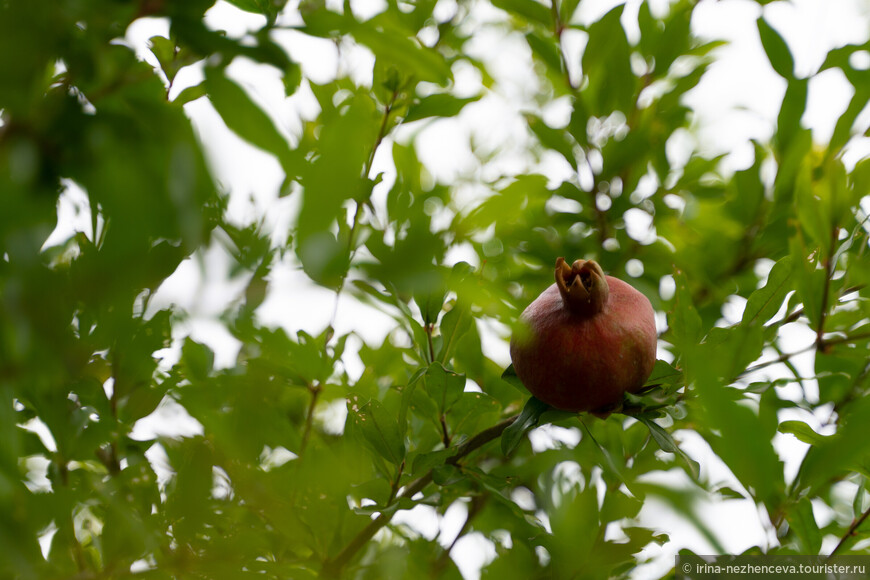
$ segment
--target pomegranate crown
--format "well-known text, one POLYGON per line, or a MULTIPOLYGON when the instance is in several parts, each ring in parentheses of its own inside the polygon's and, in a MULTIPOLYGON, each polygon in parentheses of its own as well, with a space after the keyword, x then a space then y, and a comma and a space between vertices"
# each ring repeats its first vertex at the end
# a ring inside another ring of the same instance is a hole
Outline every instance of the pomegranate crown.
POLYGON ((563 301, 564 306, 572 313, 584 317, 591 317, 603 310, 609 296, 609 289, 604 272, 598 263, 593 260, 576 260, 569 266, 563 257, 559 257, 556 262, 555 273, 555 280, 563 301))

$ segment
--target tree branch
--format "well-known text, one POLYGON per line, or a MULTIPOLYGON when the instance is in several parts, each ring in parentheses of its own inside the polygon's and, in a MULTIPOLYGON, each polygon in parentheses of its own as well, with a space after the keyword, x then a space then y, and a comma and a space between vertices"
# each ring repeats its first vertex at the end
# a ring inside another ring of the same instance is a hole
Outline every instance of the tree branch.
POLYGON ((857 533, 857 530, 870 515, 870 508, 867 508, 858 519, 854 520, 847 531, 840 540, 836 547, 830 553, 826 559, 829 560, 844 546, 848 539, 857 533))
POLYGON ((817 331, 816 344, 819 349, 823 348, 824 342, 823 336, 824 334, 824 324, 826 319, 828 308, 828 303, 830 288, 830 284, 834 268, 833 256, 835 252, 834 246, 837 239, 839 228, 835 226, 831 232, 831 248, 829 254, 825 260, 825 279, 822 293, 821 304, 821 309, 817 331))
MULTIPOLYGON (((390 522, 394 512, 382 512, 359 532, 343 550, 334 558, 325 562, 321 571, 321 577, 332 578, 339 576, 343 568, 368 541, 382 528, 390 522)), ((455 466, 463 458, 479 448, 501 436, 504 430, 514 422, 519 415, 514 415, 480 432, 457 447, 457 452, 445 462, 455 466)), ((415 480, 396 495, 396 499, 410 498, 425 488, 432 480, 432 469, 423 476, 415 480)))

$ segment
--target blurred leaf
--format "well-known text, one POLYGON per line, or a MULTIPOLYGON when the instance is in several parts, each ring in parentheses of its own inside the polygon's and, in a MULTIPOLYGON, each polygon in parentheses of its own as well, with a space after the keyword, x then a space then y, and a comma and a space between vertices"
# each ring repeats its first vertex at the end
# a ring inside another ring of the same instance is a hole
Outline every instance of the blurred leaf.
POLYGON ((458 115, 467 104, 478 101, 481 97, 458 98, 447 93, 439 93, 424 97, 410 107, 404 119, 406 123, 432 117, 452 117, 458 115))
POLYGON ((229 128, 240 137, 256 147, 273 154, 282 165, 286 164, 291 156, 290 149, 284 137, 279 133, 270 117, 254 102, 240 86, 226 76, 224 71, 213 67, 206 67, 204 85, 210 100, 229 128))
POLYGON ((777 141, 782 150, 786 149, 801 126, 801 119, 806 109, 809 83, 808 79, 793 79, 789 80, 777 120, 777 141))
POLYGON ((687 348, 698 343, 701 337, 701 319, 692 303, 692 299, 685 273, 677 271, 674 276, 676 283, 676 300, 672 315, 669 321, 669 325, 674 335, 674 342, 678 347, 687 348))
POLYGON ((530 128, 540 141, 543 146, 553 150, 561 154, 572 167, 577 167, 577 160, 574 152, 573 145, 568 138, 565 131, 553 129, 546 125, 542 119, 532 114, 525 115, 530 128))
POLYGON ((643 386, 648 387, 662 385, 674 385, 681 384, 684 380, 683 372, 670 364, 662 360, 656 360, 652 373, 643 386))
POLYGON ((794 61, 790 51, 786 43, 776 30, 771 27, 763 17, 757 18, 757 26, 763 47, 773 68, 779 75, 787 80, 794 79, 794 61))
POLYGON ((273 9, 273 5, 272 0, 226 0, 241 10, 248 12, 260 14, 269 14, 273 9))
POLYGON ((188 372, 187 375, 189 379, 197 381, 203 381, 207 379, 212 370, 214 362, 214 352, 207 346, 197 342, 187 336, 182 347, 182 360, 188 372))
POLYGON ((187 87, 177 94, 173 102, 179 105, 183 105, 207 95, 206 88, 204 83, 188 87, 187 87))
POLYGON ((443 86, 452 78, 452 73, 448 64, 439 53, 427 47, 423 46, 415 39, 410 38, 401 30, 386 26, 381 30, 377 30, 371 23, 360 23, 351 32, 357 41, 371 49, 377 58, 392 63, 400 70, 407 71, 422 80, 436 83, 443 86))
POLYGON ((588 28, 589 39, 582 56, 582 68, 584 76, 588 79, 588 84, 582 91, 585 104, 593 115, 605 116, 616 110, 627 113, 633 108, 635 100, 635 77, 631 69, 630 57, 631 49, 624 30, 620 21, 624 7, 620 5, 612 9, 604 16, 588 28))
POLYGON ((553 27, 553 18, 549 9, 544 5, 534 0, 493 0, 494 6, 514 15, 533 23, 549 28, 553 27))
POLYGON ((811 445, 816 445, 825 441, 828 436, 821 435, 816 432, 808 425, 802 421, 791 420, 784 421, 779 425, 778 430, 783 433, 792 434, 800 441, 811 445))

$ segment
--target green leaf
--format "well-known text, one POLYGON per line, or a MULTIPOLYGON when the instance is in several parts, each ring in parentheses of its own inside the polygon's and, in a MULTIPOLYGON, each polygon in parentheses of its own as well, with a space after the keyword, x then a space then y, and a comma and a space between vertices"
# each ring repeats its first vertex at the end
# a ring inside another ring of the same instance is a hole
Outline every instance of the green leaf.
POLYGON ((207 95, 205 84, 201 83, 190 87, 187 87, 177 94, 173 102, 179 105, 183 105, 207 95))
POLYGON ((776 30, 769 25, 763 17, 757 18, 757 25, 762 45, 774 70, 781 76, 787 80, 794 79, 794 61, 790 51, 786 43, 776 30))
POLYGON ((817 445, 822 443, 830 436, 821 435, 816 432, 807 424, 801 421, 793 420, 788 420, 779 424, 778 431, 788 434, 793 434, 799 441, 812 445, 817 445))
POLYGON ((273 10, 273 5, 271 0, 226 0, 231 4, 244 11, 259 14, 270 14, 273 10))
POLYGON ((513 452, 520 443, 527 432, 539 424, 541 416, 552 408, 550 406, 534 397, 530 397, 516 421, 506 428, 501 437, 501 449, 504 455, 508 455, 513 452))
POLYGON ((741 324, 748 325, 766 322, 778 312, 786 295, 791 289, 791 276, 793 272, 793 256, 786 256, 774 264, 763 287, 753 292, 748 298, 741 324))
POLYGON ((679 455, 685 462, 688 467, 693 478, 698 478, 700 470, 698 463, 689 458, 679 447, 673 439, 670 433, 656 423, 653 419, 643 416, 636 417, 649 429, 651 435, 661 449, 666 452, 679 455))
POLYGON ((516 374, 513 364, 510 364, 504 371, 501 376, 501 379, 514 387, 524 393, 528 393, 528 391, 523 384, 519 378, 516 374))
POLYGON ((588 79, 588 84, 583 90, 584 102, 592 114, 598 116, 606 116, 616 109, 628 114, 634 105, 636 79, 632 71, 630 62, 631 48, 620 20, 625 6, 619 5, 611 10, 603 17, 588 28, 589 39, 582 57, 582 68, 584 76, 588 79))
POLYGON ((701 319, 693 304, 687 278, 684 272, 677 270, 674 275, 676 286, 676 299, 674 309, 669 321, 669 325, 674 335, 674 343, 682 349, 690 349, 700 341, 701 335, 701 319))
POLYGON ((458 115, 467 104, 475 102, 479 100, 480 96, 464 98, 459 98, 447 93, 439 93, 424 97, 409 107, 409 110, 404 119, 406 123, 432 117, 452 117, 458 115))
POLYGON ((819 554, 821 549, 823 536, 815 519, 811 502, 809 498, 803 496, 794 508, 788 510, 787 515, 789 526, 797 536, 799 540, 801 548, 801 553, 808 554, 819 554))
POLYGON ((841 410, 840 425, 835 435, 826 437, 821 441, 814 443, 812 448, 808 451, 800 468, 797 480, 802 488, 807 488, 812 494, 832 479, 854 468, 861 459, 867 456, 867 449, 858 442, 865 441, 870 434, 870 398, 862 397, 841 410))
POLYGON ((675 385, 683 383, 684 379, 683 372, 670 364, 662 360, 656 360, 652 373, 643 386, 648 387, 663 385, 675 385))
POLYGON ((446 369, 439 363, 435 362, 430 365, 427 371, 425 381, 425 388, 427 393, 438 405, 440 414, 445 414, 462 395, 466 380, 464 375, 460 375, 446 369))
POLYGON ((793 138, 801 127, 801 119, 806 109, 808 94, 809 79, 790 79, 786 90, 777 120, 777 132, 776 137, 781 152, 787 149, 793 138))
POLYGON ((533 23, 542 25, 547 28, 553 27, 553 17, 551 11, 544 5, 534 0, 493 0, 493 6, 533 23))
POLYGON ((394 64, 398 69, 413 74, 420 80, 432 82, 444 86, 452 79, 452 73, 447 61, 436 51, 423 45, 412 39, 401 29, 386 27, 382 30, 375 29, 370 23, 361 23, 353 29, 352 34, 357 41, 371 49, 377 59, 394 64))
POLYGON ((188 379, 198 381, 203 381, 207 379, 213 368, 214 360, 214 352, 207 346, 197 342, 187 336, 182 347, 182 355, 181 359, 187 371, 188 379))
POLYGON ((241 87, 227 77, 223 70, 212 67, 206 67, 204 84, 210 100, 229 128, 240 137, 256 147, 273 154, 283 166, 291 157, 290 149, 286 140, 278 131, 272 119, 257 105, 253 101, 241 87))
POLYGON ((566 131, 562 130, 557 130, 550 127, 538 116, 529 113, 525 115, 527 121, 531 130, 537 137, 543 146, 557 152, 562 155, 569 164, 576 169, 577 165, 577 160, 574 151, 574 146, 566 131))
POLYGON ((293 62, 284 72, 282 79, 284 84, 285 94, 287 97, 292 96, 301 85, 302 79, 303 78, 301 66, 293 62))
POLYGON ((441 486, 448 486, 453 485, 467 478, 457 466, 450 464, 443 464, 435 467, 432 470, 433 477, 432 478, 434 483, 441 486))
POLYGON ((784 487, 782 465, 771 443, 772 434, 767 431, 759 416, 749 408, 740 404, 735 400, 739 392, 734 389, 723 387, 719 381, 712 380, 701 366, 702 373, 696 382, 696 389, 701 407, 697 416, 703 423, 706 438, 713 448, 740 481, 753 495, 756 500, 767 502, 776 502, 784 487))
POLYGON ((437 356, 438 360, 446 363, 452 355, 457 345, 459 340, 471 327, 474 322, 473 317, 468 307, 463 303, 457 300, 449 311, 443 316, 439 327, 442 340, 442 344, 437 356))
POLYGON ((457 447, 451 447, 449 448, 420 454, 415 457, 412 466, 412 474, 416 477, 423 476, 432 469, 445 463, 448 459, 456 454, 457 447))
POLYGON ((400 432, 397 420, 383 406, 378 400, 373 399, 361 405, 359 396, 353 396, 348 399, 348 419, 353 421, 355 427, 359 430, 368 446, 379 455, 394 465, 398 465, 405 459, 405 444, 404 439, 400 432))

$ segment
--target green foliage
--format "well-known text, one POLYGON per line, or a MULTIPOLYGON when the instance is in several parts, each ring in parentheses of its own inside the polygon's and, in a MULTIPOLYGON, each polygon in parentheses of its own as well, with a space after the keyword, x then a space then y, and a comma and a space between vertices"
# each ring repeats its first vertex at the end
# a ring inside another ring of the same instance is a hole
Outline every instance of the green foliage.
POLYGON ((417 152, 426 127, 486 104, 501 82, 466 46, 481 27, 472 4, 460 1, 446 18, 433 1, 386 2, 382 12, 362 20, 347 3, 229 0, 261 26, 237 39, 205 23, 212 2, 60 2, 50 10, 27 0, 0 1, 0 318, 0 578, 122 578, 135 571, 149 578, 459 578, 451 547, 392 519, 408 509, 467 512, 458 537, 477 533, 496 548, 481 576, 504 578, 629 577, 648 547, 682 539, 640 525, 646 505, 668 505, 718 551, 722 532, 700 512, 701 500, 752 502, 768 531, 767 553, 866 550, 870 460, 865 444, 870 423, 870 277, 867 258, 870 161, 850 158, 870 91, 870 77, 855 63, 868 44, 834 48, 816 73, 797 79, 791 48, 763 16, 756 23, 763 51, 787 87, 770 142, 754 142, 752 164, 732 173, 701 150, 680 166, 665 151, 676 134, 694 128, 685 97, 716 59, 717 44, 692 36, 693 1, 678 0, 657 16, 644 1, 635 15, 619 5, 588 25, 578 24, 579 1, 493 0, 489 26, 527 44, 539 93, 523 110, 529 160, 552 154, 573 170, 560 183, 531 162, 506 174, 496 152, 473 147, 479 168, 448 183, 434 179, 417 152), (493 328, 516 329, 518 314, 548 284, 555 258, 595 258, 614 276, 644 266, 632 282, 663 316, 660 357, 646 386, 605 415, 556 411, 528 394, 511 368, 489 345, 504 339, 493 328), (271 230, 266 219, 242 225, 232 218, 207 157, 183 105, 208 101, 230 131, 277 160, 286 177, 276 197, 291 196, 297 208, 288 237, 271 230), (280 269, 299 269, 313 283, 381 311, 392 324, 382 341, 365 342, 344 306, 316 333, 272 327, 261 322, 280 269), (239 294, 215 319, 240 346, 230 362, 220 362, 215 341, 192 337, 183 307, 151 304, 183 264, 209 269, 208 252, 223 250, 239 294), (277 39, 289 29, 372 57, 371 85, 344 74, 315 83, 277 39), (826 144, 802 126, 812 77, 831 68, 841 72, 855 93, 826 144), (283 127, 250 88, 227 74, 239 62, 270 68, 288 99, 308 95, 317 106, 293 128, 283 127), (142 17, 162 18, 171 34, 149 39, 155 69, 119 39, 142 17), (182 409, 197 423, 189 435, 142 434, 140 420, 164 408, 182 409), (78 196, 85 225, 47 245, 50 234, 70 231, 58 210, 78 196), (788 478, 781 441, 793 438, 807 449, 794 478, 788 478), (529 432, 551 423, 573 436, 544 445, 527 445, 529 432), (566 124, 550 125, 543 106, 560 97, 571 108, 566 124), (641 216, 653 222, 654 239, 635 240, 628 226, 641 216), (479 73, 479 89, 459 92, 460 70, 479 73), (566 54, 568 32, 586 38, 582 55, 566 54), (712 453, 688 452, 689 435, 704 438, 712 453), (205 72, 200 84, 176 87, 194 69, 205 72), (801 350, 788 340, 797 328, 811 339, 801 350), (671 487, 654 481, 665 471, 683 481, 671 487), (724 483, 710 472, 719 462, 728 467, 724 483), (628 34, 625 20, 636 18, 638 37, 628 34), (825 505, 836 515, 827 522, 816 515, 825 505), (734 304, 745 304, 741 316, 727 314, 734 304))

